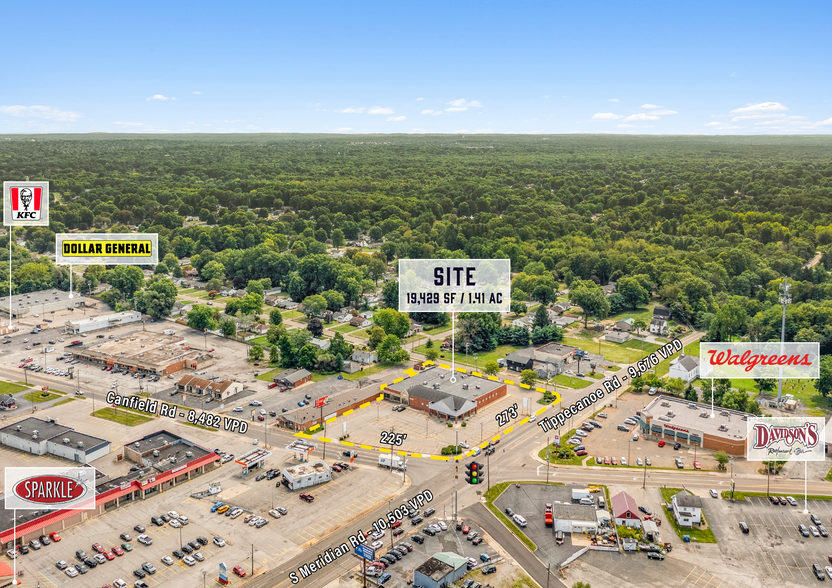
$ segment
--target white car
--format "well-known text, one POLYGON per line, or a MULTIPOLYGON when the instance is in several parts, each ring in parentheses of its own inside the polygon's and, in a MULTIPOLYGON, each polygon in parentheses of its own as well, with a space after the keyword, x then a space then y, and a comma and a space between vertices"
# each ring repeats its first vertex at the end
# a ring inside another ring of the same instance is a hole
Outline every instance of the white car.
POLYGON ((652 464, 650 459, 649 458, 645 458, 645 462, 647 466, 651 466, 652 464))
POLYGON ((173 558, 167 555, 166 555, 161 558, 161 562, 168 566, 170 566, 174 564, 174 562, 173 558))
POLYGON ((380 549, 383 545, 383 542, 379 540, 375 540, 371 545, 371 548, 374 550, 380 549))
POLYGON ((819 530, 814 526, 810 526, 809 529, 811 533, 814 537, 819 537, 820 535, 819 530))
POLYGON ((270 515, 275 518, 279 518, 280 517, 280 513, 275 509, 272 509, 268 511, 269 515, 270 515))
POLYGON ((236 413, 240 413, 243 412, 243 407, 235 407, 232 412, 236 413))
POLYGON ((6 554, 10 559, 14 559, 17 557, 17 553, 16 550, 12 549, 8 550, 7 550, 6 554))
POLYGON ((586 432, 582 430, 578 429, 579 430, 576 430, 574 434, 579 437, 586 437, 588 436, 586 432))
POLYGON ((213 543, 218 546, 223 548, 226 544, 225 542, 222 538, 218 536, 214 536, 213 539, 213 543))
POLYGON ((180 517, 179 513, 177 511, 171 510, 173 511, 168 511, 168 516, 173 519, 179 519, 180 517))
POLYGON ((250 525, 248 526, 255 526, 261 519, 261 517, 260 516, 256 516, 250 520, 248 524, 250 525))
POLYGON ((639 466, 643 466, 643 462, 641 458, 637 458, 636 464, 639 466))
POLYGON ((251 402, 250 400, 249 406, 262 406, 262 402, 257 400, 252 400, 251 402))
POLYGON ((74 566, 69 566, 71 567, 67 567, 64 571, 68 577, 73 578, 77 576, 78 575, 78 571, 77 570, 74 566))
POLYGON ((627 459, 624 457, 622 457, 620 461, 621 465, 626 466, 627 464, 627 459))
POLYGON ((578 438, 574 437, 568 440, 568 443, 572 445, 579 445, 583 442, 578 438))
POLYGON ((470 446, 466 442, 462 441, 464 442, 459 442, 459 446, 465 449, 469 449, 470 446))
POLYGON ((148 546, 152 544, 153 542, 152 538, 145 534, 142 534, 137 537, 138 541, 144 545, 148 546))
POLYGON ((116 579, 113 583, 114 588, 128 588, 128 586, 126 582, 122 579, 116 579))
POLYGON ((191 556, 190 555, 186 555, 183 559, 183 560, 187 565, 192 566, 196 564, 196 560, 191 556))
POLYGON ((529 417, 529 422, 535 422, 536 420, 536 416, 537 415, 533 414, 529 417))
POLYGON ((718 498, 718 494, 716 490, 714 489, 710 489, 709 492, 712 498, 718 498))
POLYGON ((634 441, 638 441, 639 439, 639 434, 634 434, 633 438, 631 439, 634 441))
POLYGON ((261 408, 259 411, 259 414, 265 416, 267 414, 266 410, 261 408))
POLYGON ((438 524, 442 531, 446 531, 448 527, 447 528, 447 524, 443 521, 439 521, 439 523, 438 524))
POLYGON ((190 522, 188 517, 183 515, 182 515, 178 517, 179 522, 184 525, 186 525, 190 522))
POLYGON ((178 519, 171 519, 169 522, 170 527, 174 528, 178 528, 182 527, 182 525, 179 521, 178 519))
POLYGON ((196 552, 192 554, 193 558, 200 562, 204 561, 204 555, 200 552, 196 552))
POLYGON ((384 532, 382 531, 377 531, 372 534, 372 539, 376 540, 380 539, 384 537, 384 532))
POLYGON ((259 439, 258 438, 254 438, 252 442, 253 445, 257 445, 259 441, 259 439))

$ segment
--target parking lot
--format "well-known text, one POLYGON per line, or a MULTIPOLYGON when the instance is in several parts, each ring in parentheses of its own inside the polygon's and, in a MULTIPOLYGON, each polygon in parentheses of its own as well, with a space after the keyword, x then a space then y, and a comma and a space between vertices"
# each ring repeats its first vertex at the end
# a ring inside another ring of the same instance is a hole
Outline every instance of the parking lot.
MULTIPOLYGON (((545 504, 559 502, 571 505, 571 493, 573 488, 585 488, 585 486, 570 485, 562 486, 539 484, 520 484, 518 489, 515 484, 508 487, 494 503, 503 513, 507 507, 525 518, 528 525, 520 530, 539 547, 534 554, 545 563, 551 563, 554 568, 589 543, 585 541, 573 541, 572 533, 566 533, 562 546, 556 544, 554 526, 549 527, 545 526, 544 510, 545 504)), ((592 495, 593 501, 597 505, 597 495, 592 495)))
POLYGON ((816 581, 811 570, 812 564, 831 565, 827 558, 832 552, 832 538, 801 536, 797 528, 801 523, 808 527, 813 524, 810 519, 810 514, 816 514, 827 529, 832 529, 832 504, 828 501, 808 500, 809 514, 803 514, 803 499, 796 495, 798 506, 773 506, 766 497, 750 497, 745 501, 732 503, 722 499, 708 504, 717 511, 717 516, 710 516, 709 521, 727 556, 753 558, 748 570, 755 570, 760 577, 775 578, 802 583, 816 581), (749 535, 743 535, 738 526, 739 521, 746 522, 750 530, 749 535))
MULTIPOLYGON (((487 565, 480 558, 480 554, 486 554, 497 567, 497 572, 484 578, 499 578, 501 568, 499 555, 486 539, 478 545, 473 545, 461 531, 456 531, 454 520, 442 518, 442 512, 438 513, 413 527, 408 519, 404 519, 402 527, 405 528, 405 534, 396 537, 393 546, 403 542, 411 544, 414 550, 384 571, 392 575, 390 580, 384 584, 385 588, 406 588, 413 578, 413 571, 437 552, 454 552, 466 558, 474 558, 477 563, 476 571, 487 565), (422 534, 421 530, 429 524, 438 522, 445 519, 449 529, 432 537, 422 534), (424 543, 420 545, 411 538, 417 534, 424 538, 424 543)), ((384 539, 384 546, 378 549, 377 554, 384 554, 391 545, 389 530, 384 539)), ((470 531, 482 536, 482 530, 471 523, 470 531)))

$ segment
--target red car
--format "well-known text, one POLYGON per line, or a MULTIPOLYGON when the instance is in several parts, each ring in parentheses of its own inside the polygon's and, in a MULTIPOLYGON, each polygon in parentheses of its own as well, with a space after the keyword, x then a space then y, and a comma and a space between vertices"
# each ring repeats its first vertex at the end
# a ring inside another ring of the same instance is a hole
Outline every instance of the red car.
POLYGON ((97 553, 103 553, 105 550, 101 544, 95 543, 93 544, 92 545, 92 549, 97 553))
POLYGON ((391 528, 396 528, 402 525, 402 520, 396 520, 391 526, 391 528))
POLYGON ((694 461, 693 464, 695 470, 701 470, 701 466, 699 462, 698 461, 694 461))
POLYGON ((587 455, 587 451, 585 450, 579 450, 574 453, 578 456, 583 456, 587 455))
POLYGON ((268 387, 270 389, 277 387, 278 383, 277 382, 273 382, 269 384, 268 387))
POLYGON ((658 442, 658 447, 664 447, 665 445, 666 444, 664 440, 662 440, 658 442))
POLYGON ((56 532, 52 532, 54 533, 50 533, 50 539, 54 542, 60 542, 61 540, 61 536, 56 532))
POLYGON ((303 493, 299 495, 300 499, 310 503, 314 500, 314 497, 309 494, 303 493))
POLYGON ((105 551, 104 553, 103 551, 103 556, 109 561, 111 561, 115 559, 115 558, 114 554, 110 551, 105 551))
POLYGON ((610 458, 607 456, 606 455, 603 459, 604 466, 605 465, 610 465, 610 458))
POLYGON ((124 555, 124 553, 123 549, 119 546, 114 546, 111 550, 115 555, 120 557, 120 556, 124 555))
POLYGON ((464 525, 462 529, 462 533, 467 535, 470 531, 470 527, 468 525, 464 525))
POLYGON ((243 567, 239 566, 235 566, 232 571, 236 575, 241 578, 246 577, 246 572, 243 567))
POLYGON ((613 457, 612 456, 611 461, 610 459, 612 465, 617 465, 617 458, 613 457))

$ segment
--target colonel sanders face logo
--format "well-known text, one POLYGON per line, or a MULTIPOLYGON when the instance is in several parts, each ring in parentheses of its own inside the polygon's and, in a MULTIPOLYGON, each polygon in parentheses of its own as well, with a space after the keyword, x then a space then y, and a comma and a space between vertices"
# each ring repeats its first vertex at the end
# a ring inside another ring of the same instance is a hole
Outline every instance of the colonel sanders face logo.
POLYGON ((33 193, 31 188, 21 188, 19 195, 20 200, 24 208, 24 211, 28 211, 33 199, 33 193))

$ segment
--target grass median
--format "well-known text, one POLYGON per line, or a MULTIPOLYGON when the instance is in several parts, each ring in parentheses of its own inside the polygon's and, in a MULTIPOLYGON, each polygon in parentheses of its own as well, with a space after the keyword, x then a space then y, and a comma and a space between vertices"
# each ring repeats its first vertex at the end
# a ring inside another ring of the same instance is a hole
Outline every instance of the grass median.
POLYGON ((62 398, 63 394, 58 394, 51 392, 33 391, 22 396, 22 398, 30 402, 38 403, 45 402, 62 398))
POLYGON ((134 426, 144 424, 155 420, 143 413, 136 412, 125 408, 118 408, 106 407, 91 413, 93 416, 129 426, 134 426))

